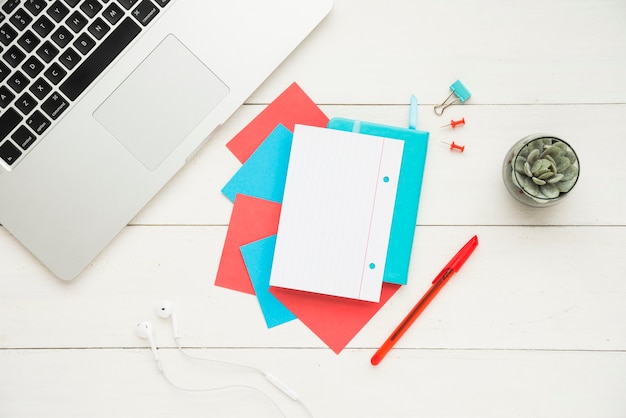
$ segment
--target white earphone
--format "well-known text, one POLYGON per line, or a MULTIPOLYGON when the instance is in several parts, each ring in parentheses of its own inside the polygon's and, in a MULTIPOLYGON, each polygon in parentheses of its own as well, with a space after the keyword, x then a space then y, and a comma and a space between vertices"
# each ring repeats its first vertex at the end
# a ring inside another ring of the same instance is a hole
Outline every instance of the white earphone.
POLYGON ((151 322, 147 321, 143 321, 138 323, 136 327, 136 332, 139 337, 148 340, 150 344, 151 350, 153 352, 154 358, 157 364, 158 369, 162 372, 163 370, 156 346, 153 334, 153 326, 151 322))
POLYGON ((171 322, 173 335, 174 338, 178 343, 179 337, 178 327, 176 315, 173 309, 170 301, 165 299, 160 301, 160 302, 155 309, 157 316, 164 319, 171 318, 171 322))
MULTIPOLYGON (((197 357, 189 354, 183 349, 180 343, 180 338, 176 314, 170 301, 164 299, 159 302, 155 309, 155 313, 162 319, 170 319, 172 328, 173 337, 180 352, 189 358, 198 361, 209 362, 228 365, 248 369, 260 373, 271 383, 291 399, 301 404, 307 413, 311 415, 305 405, 300 401, 297 393, 273 375, 255 367, 234 363, 197 357)), ((181 390, 186 391, 196 392, 196 390, 185 389, 173 383, 165 374, 158 353, 154 337, 154 327, 150 321, 144 321, 137 324, 136 328, 136 332, 138 336, 149 341, 158 369, 166 380, 173 386, 181 390)), ((266 397, 277 407, 279 407, 266 395, 255 388, 244 386, 262 394, 266 397)))

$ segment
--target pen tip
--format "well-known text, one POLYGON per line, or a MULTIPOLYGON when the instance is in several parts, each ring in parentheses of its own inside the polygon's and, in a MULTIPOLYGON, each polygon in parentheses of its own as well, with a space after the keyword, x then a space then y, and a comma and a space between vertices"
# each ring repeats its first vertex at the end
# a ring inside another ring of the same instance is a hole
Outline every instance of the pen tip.
POLYGON ((374 367, 375 366, 379 364, 381 360, 381 356, 380 356, 377 354, 375 354, 371 359, 371 363, 374 367))

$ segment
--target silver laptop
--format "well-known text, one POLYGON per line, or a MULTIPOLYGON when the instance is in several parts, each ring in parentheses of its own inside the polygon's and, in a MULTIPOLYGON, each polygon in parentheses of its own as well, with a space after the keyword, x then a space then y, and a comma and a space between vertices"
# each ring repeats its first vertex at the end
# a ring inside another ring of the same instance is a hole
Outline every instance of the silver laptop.
POLYGON ((224 122, 331 10, 331 0, 0 0, 0 223, 57 276, 65 280, 75 278, 204 143, 215 129, 224 122))

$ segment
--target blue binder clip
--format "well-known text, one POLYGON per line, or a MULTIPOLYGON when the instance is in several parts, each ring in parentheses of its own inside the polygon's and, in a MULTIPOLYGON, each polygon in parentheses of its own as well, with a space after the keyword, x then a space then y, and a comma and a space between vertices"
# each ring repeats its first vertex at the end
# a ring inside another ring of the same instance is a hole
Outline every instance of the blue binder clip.
POLYGON ((463 103, 472 96, 467 88, 463 84, 460 80, 456 80, 450 87, 452 93, 448 96, 444 102, 439 105, 434 106, 434 110, 437 115, 441 116, 446 108, 452 105, 459 103, 463 103), (457 97, 451 101, 450 100, 453 95, 457 97))

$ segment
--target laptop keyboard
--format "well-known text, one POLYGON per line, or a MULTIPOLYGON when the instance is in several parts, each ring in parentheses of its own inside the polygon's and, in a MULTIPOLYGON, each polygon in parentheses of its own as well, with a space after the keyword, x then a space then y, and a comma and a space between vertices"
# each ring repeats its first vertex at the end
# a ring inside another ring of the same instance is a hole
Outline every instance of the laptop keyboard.
POLYGON ((9 0, 0 7, 0 160, 10 167, 20 161, 71 105, 143 29, 144 30, 171 0, 9 0))

